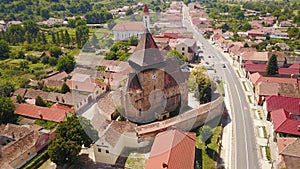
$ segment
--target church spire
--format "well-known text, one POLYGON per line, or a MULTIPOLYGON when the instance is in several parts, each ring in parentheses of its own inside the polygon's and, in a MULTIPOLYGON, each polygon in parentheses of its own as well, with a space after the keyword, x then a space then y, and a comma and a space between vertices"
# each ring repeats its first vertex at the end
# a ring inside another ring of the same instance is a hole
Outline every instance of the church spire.
POLYGON ((149 10, 147 6, 147 4, 144 5, 143 16, 143 20, 145 29, 149 30, 150 23, 150 19, 149 10))

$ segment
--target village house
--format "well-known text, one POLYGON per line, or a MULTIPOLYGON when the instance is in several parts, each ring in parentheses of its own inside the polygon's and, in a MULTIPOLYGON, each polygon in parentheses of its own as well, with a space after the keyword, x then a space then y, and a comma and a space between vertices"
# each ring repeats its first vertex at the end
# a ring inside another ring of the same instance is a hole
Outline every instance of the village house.
POLYGON ((193 61, 197 51, 197 45, 196 40, 192 39, 187 39, 187 38, 185 39, 177 39, 177 42, 175 46, 176 50, 183 55, 186 60, 186 61, 190 62, 193 61))
POLYGON ((294 114, 295 115, 300 115, 300 105, 299 107, 300 98, 289 97, 281 96, 271 96, 266 98, 266 109, 268 113, 267 118, 268 119, 270 119, 270 114, 271 112, 279 109, 283 109, 290 113, 294 114))
POLYGON ((144 6, 143 17, 143 22, 132 22, 120 23, 116 24, 113 28, 114 40, 129 40, 130 37, 133 36, 137 37, 139 40, 141 37, 141 36, 145 31, 145 29, 149 29, 150 27, 150 18, 149 11, 147 5, 144 6))
POLYGON ((300 162, 299 164, 300 158, 300 139, 298 139, 288 145, 287 146, 280 154, 282 155, 287 169, 293 169, 300 168, 300 162))
POLYGON ((293 114, 283 109, 279 109, 271 112, 271 119, 273 124, 274 132, 278 133, 282 133, 291 135, 296 136, 300 136, 300 116, 298 115, 293 114))
POLYGON ((289 21, 284 21, 280 22, 279 26, 282 27, 292 27, 293 26, 291 22, 289 21))
POLYGON ((194 167, 195 150, 196 140, 196 133, 185 133, 177 129, 171 129, 160 133, 156 135, 154 142, 151 149, 150 155, 147 161, 146 168, 147 169, 169 168, 172 169, 193 169, 194 167))
POLYGON ((49 141, 55 137, 54 130, 50 131, 45 130, 40 127, 36 126, 21 126, 13 124, 8 124, 6 125, 1 125, 0 128, 1 155, 0 162, 1 168, 10 169, 17 169, 22 167, 33 158, 42 150, 47 146, 49 141))
POLYGON ((265 77, 256 72, 257 73, 250 74, 249 77, 253 85, 253 88, 254 94, 257 104, 261 105, 265 102, 264 101, 267 96, 282 96, 299 97, 299 87, 297 79, 289 78, 269 77, 265 77))
POLYGON ((44 85, 50 88, 56 88, 60 89, 62 86, 64 82, 65 84, 65 80, 68 76, 68 74, 64 71, 62 72, 55 72, 49 75, 49 76, 42 80, 44 83, 44 85))
POLYGON ((250 52, 245 52, 241 54, 241 59, 242 57, 241 63, 240 61, 241 64, 246 62, 247 61, 252 61, 253 63, 262 64, 267 64, 270 57, 274 54, 277 56, 277 63, 278 67, 283 67, 286 61, 286 58, 287 54, 283 52, 260 52, 252 51, 250 52))
POLYGON ((281 137, 277 137, 278 150, 279 154, 279 162, 277 163, 277 167, 280 168, 286 168, 286 166, 284 160, 284 159, 281 153, 282 153, 282 152, 286 147, 297 139, 297 138, 281 137))
POLYGON ((46 107, 37 106, 23 103, 24 104, 15 104, 16 109, 15 110, 16 114, 34 119, 38 119, 50 121, 59 122, 65 121, 64 120, 69 112, 75 110, 69 109, 64 109, 60 107, 55 106, 50 108, 46 107))
POLYGON ((37 22, 37 25, 42 26, 48 25, 46 26, 51 27, 52 27, 56 25, 57 24, 58 25, 62 25, 64 21, 63 19, 50 17, 49 19, 45 21, 37 22))

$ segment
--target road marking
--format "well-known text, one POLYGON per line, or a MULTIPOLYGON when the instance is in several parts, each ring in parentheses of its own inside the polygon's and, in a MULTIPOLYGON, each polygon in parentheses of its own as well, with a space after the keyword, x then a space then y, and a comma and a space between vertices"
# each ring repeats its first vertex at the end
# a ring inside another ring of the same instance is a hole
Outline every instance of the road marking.
MULTIPOLYGON (((243 125, 245 138, 244 138, 246 153, 246 163, 247 169, 249 168, 248 154, 247 137, 246 131, 245 118, 243 113, 241 113, 243 120, 243 125)), ((239 100, 241 100, 240 93, 239 95, 238 89, 236 83, 234 83, 237 93, 239 100)), ((242 110, 242 106, 240 104, 240 106, 242 110)))

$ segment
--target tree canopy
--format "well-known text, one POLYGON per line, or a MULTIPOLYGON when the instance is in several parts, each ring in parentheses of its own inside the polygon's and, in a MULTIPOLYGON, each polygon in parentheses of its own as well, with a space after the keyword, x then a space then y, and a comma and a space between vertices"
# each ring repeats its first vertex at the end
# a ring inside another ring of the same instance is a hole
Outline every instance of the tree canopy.
POLYGON ((277 61, 277 57, 274 53, 269 59, 267 69, 267 75, 275 75, 277 73, 278 69, 277 61))
POLYGON ((66 71, 68 73, 72 72, 75 67, 76 62, 75 61, 74 57, 69 55, 61 57, 60 57, 57 62, 57 70, 60 71, 66 71))
POLYGON ((4 40, 0 40, 0 59, 7 59, 9 56, 9 50, 10 52, 9 44, 4 40))
POLYGON ((205 145, 209 144, 211 142, 211 138, 212 134, 213 134, 212 129, 210 126, 206 125, 205 125, 201 127, 200 130, 201 137, 201 141, 205 143, 205 145))
POLYGON ((14 114, 15 108, 14 104, 10 98, 6 97, 0 96, 0 124, 15 123, 16 123, 17 119, 17 117, 15 113, 14 114))
POLYGON ((198 66, 191 71, 191 72, 190 76, 188 80, 189 89, 193 92, 194 92, 195 97, 199 100, 200 104, 206 103, 211 101, 212 93, 212 83, 210 79, 205 73, 206 69, 204 67, 198 66))
POLYGON ((55 162, 56 164, 61 166, 61 165, 74 162, 77 158, 80 151, 82 145, 88 147, 94 142, 99 139, 98 138, 98 132, 95 130, 93 128, 89 121, 83 117, 78 117, 74 115, 72 116, 67 118, 67 120, 59 124, 56 130, 55 136, 55 140, 54 140, 49 144, 48 151, 51 161, 55 162))

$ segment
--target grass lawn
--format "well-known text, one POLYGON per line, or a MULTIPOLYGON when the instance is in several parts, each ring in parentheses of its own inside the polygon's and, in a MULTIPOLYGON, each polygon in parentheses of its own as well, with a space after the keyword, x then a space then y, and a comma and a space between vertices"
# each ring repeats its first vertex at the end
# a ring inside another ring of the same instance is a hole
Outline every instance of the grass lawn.
POLYGON ((41 120, 42 119, 39 119, 35 120, 34 124, 39 125, 37 126, 41 126, 48 130, 57 125, 57 123, 56 122, 41 120))
MULTIPOLYGON (((208 144, 208 147, 205 151, 205 145, 201 140, 201 134, 200 136, 197 132, 196 143, 197 151, 202 152, 202 168, 205 169, 213 169, 216 167, 217 163, 216 161, 218 154, 217 154, 219 146, 218 145, 217 139, 221 132, 221 126, 218 126, 213 129, 213 133, 210 144, 208 144)), ((201 167, 197 166, 199 167, 194 167, 196 168, 201 167)), ((198 129, 195 130, 199 130, 199 127, 198 129)), ((196 158, 197 160, 197 157, 196 158)))
POLYGON ((216 84, 218 84, 218 87, 220 92, 224 97, 225 93, 223 83, 224 82, 220 81, 216 84))
POLYGON ((130 154, 127 159, 125 164, 125 168, 136 169, 145 168, 146 164, 146 160, 147 160, 144 155, 145 154, 135 153, 130 153, 130 154))

